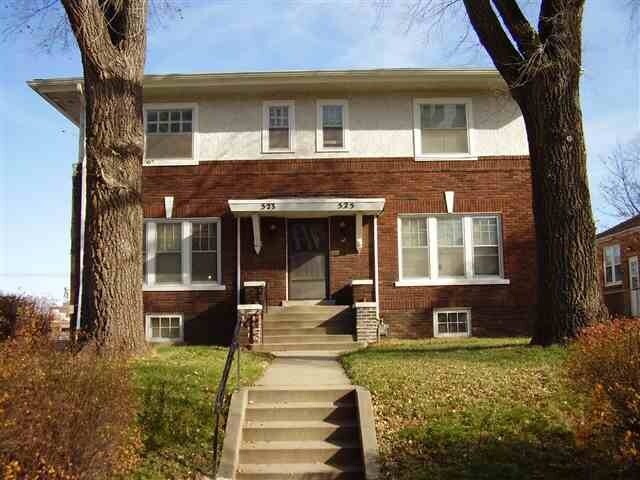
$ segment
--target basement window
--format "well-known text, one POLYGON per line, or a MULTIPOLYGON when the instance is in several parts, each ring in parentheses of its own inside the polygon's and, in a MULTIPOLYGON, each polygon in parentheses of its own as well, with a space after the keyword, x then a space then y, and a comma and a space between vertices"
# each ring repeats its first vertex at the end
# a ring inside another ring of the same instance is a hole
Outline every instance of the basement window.
POLYGON ((461 309, 434 309, 433 318, 433 325, 434 337, 467 337, 471 336, 471 311, 468 307, 461 309))
POLYGON ((149 314, 145 316, 146 322, 145 328, 147 341, 156 342, 182 342, 184 338, 183 329, 183 316, 180 314, 149 314))

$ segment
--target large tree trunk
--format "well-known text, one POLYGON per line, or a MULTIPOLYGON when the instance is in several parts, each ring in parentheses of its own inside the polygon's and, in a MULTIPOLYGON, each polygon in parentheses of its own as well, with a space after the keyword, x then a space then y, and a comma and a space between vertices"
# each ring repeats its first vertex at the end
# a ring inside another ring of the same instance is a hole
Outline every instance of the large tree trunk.
POLYGON ((597 281, 595 229, 591 208, 586 168, 586 158, 579 91, 582 57, 582 20, 584 0, 541 0, 538 31, 533 28, 515 0, 463 0, 474 30, 508 85, 523 114, 528 135, 532 174, 533 206, 536 230, 538 311, 531 343, 543 345, 563 343, 577 335, 581 328, 606 316, 597 281))
POLYGON ((595 238, 595 227, 592 214, 586 167, 587 163, 579 98, 579 75, 577 69, 567 70, 557 67, 540 74, 530 81, 517 98, 522 109, 528 136, 531 161, 538 272, 538 320, 535 325, 532 343, 542 345, 565 341, 575 337, 580 329, 602 317, 603 309, 597 278, 595 238))
POLYGON ((142 165, 144 146, 144 136, 142 116, 142 87, 146 42, 146 0, 103 2, 95 0, 62 0, 82 54, 84 73, 84 89, 86 128, 87 203, 81 316, 82 326, 100 349, 115 352, 139 352, 145 348, 142 289, 142 234, 143 222, 142 199, 142 165))

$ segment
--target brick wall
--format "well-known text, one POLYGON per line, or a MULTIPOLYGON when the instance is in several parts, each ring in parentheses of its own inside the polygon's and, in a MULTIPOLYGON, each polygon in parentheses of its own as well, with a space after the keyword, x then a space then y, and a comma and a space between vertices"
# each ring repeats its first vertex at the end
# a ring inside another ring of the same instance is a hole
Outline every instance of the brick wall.
POLYGON ((597 247, 599 276, 598 274, 598 280, 602 290, 605 303, 611 315, 629 315, 631 311, 630 302, 629 263, 629 258, 635 256, 640 257, 640 231, 637 231, 637 226, 632 230, 622 231, 598 240, 597 247), (604 248, 616 244, 620 244, 621 260, 621 265, 623 273, 623 280, 622 285, 609 286, 605 286, 604 277, 604 248))
MULTIPOLYGON (((164 167, 145 167, 143 184, 145 217, 164 217, 163 196, 174 196, 173 218, 219 216, 222 220, 222 279, 227 288, 225 292, 145 292, 145 311, 150 312, 183 312, 188 318, 185 334, 188 341, 225 342, 234 318, 236 270, 236 220, 229 214, 227 200, 232 199, 306 196, 385 197, 385 209, 378 221, 380 294, 380 311, 394 336, 430 336, 432 332, 432 308, 437 307, 472 307, 473 334, 484 335, 528 333, 531 320, 535 312, 535 243, 532 211, 529 161, 527 157, 484 157, 476 161, 416 162, 413 158, 373 159, 256 160, 207 162, 196 166, 164 167), (512 283, 504 286, 397 287, 393 283, 398 280, 397 241, 397 215, 404 213, 442 213, 446 211, 443 196, 445 190, 455 190, 455 212, 499 212, 502 217, 505 275, 512 283)), ((340 303, 351 302, 349 282, 355 278, 373 278, 373 219, 364 217, 363 232, 364 247, 360 253, 355 251, 354 217, 331 218, 330 273, 330 294, 340 303)), ((267 298, 270 305, 279 304, 286 296, 284 219, 268 218, 261 221, 263 248, 260 256, 254 253, 251 224, 248 219, 242 221, 241 244, 242 281, 264 279, 267 283, 267 298)))

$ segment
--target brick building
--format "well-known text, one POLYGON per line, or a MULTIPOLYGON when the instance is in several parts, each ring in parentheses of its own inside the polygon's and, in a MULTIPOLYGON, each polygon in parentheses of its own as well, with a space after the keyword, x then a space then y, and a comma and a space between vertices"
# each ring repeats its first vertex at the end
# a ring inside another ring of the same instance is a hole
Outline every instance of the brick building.
POLYGON ((640 253, 640 214, 602 232, 596 236, 599 269, 600 269, 599 281, 602 288, 605 303, 611 315, 622 316, 640 316, 640 282, 638 260, 640 253))
MULTIPOLYGON (((265 308, 311 302, 350 306, 368 325, 358 327, 370 341, 380 323, 391 336, 410 337, 528 334, 535 311, 536 262, 530 172, 525 125, 499 74, 493 70, 388 70, 281 72, 246 74, 148 75, 144 81, 146 146, 143 188, 145 222, 144 289, 145 318, 140 321, 150 340, 182 340, 194 343, 226 342, 240 304, 257 301, 265 308)), ((29 85, 83 130, 79 79, 35 80, 29 85)), ((83 182, 82 157, 75 171, 72 246, 72 291, 77 302, 81 240, 83 182)))

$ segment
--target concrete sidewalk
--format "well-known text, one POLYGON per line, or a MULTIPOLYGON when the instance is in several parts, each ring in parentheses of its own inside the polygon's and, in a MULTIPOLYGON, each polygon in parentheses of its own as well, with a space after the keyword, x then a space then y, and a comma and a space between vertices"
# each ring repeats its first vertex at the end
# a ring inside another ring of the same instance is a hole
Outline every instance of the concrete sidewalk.
POLYGON ((276 357, 260 379, 256 382, 256 386, 312 386, 320 388, 324 386, 351 385, 351 382, 338 361, 339 353, 335 352, 309 351, 291 351, 275 353, 276 357))

